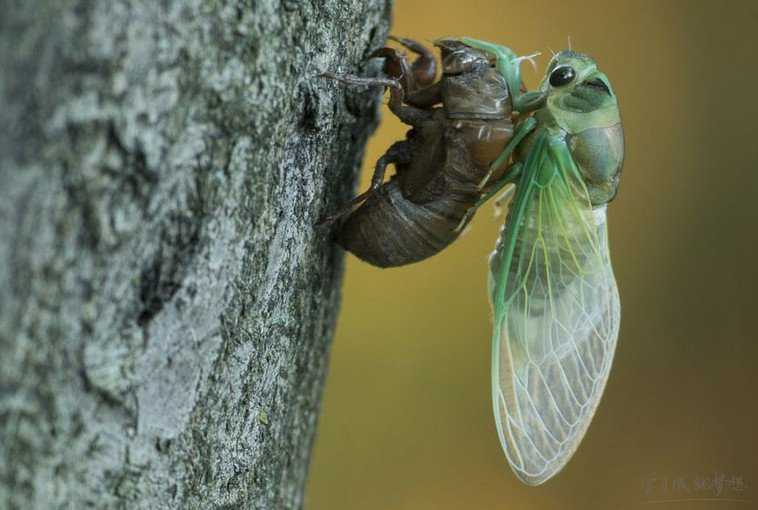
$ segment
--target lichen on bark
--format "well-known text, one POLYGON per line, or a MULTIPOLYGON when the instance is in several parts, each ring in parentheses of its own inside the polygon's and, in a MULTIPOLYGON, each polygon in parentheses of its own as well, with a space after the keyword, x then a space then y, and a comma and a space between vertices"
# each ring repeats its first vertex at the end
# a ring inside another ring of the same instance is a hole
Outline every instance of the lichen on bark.
POLYGON ((383 0, 276 1, 124 0, 101 2, 81 0, 0 1, 0 301, 0 508, 300 508, 339 298, 343 255, 314 223, 349 195, 366 139, 376 121, 377 91, 348 91, 318 77, 325 69, 367 73, 366 57, 384 42, 391 6, 383 0))

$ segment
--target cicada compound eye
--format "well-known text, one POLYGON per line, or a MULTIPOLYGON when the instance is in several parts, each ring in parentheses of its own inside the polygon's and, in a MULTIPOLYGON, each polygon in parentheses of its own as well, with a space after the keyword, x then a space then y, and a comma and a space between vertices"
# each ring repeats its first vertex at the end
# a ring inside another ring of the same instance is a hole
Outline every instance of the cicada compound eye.
POLYGON ((554 87, 561 87, 566 85, 570 83, 574 80, 576 74, 574 70, 571 66, 567 65, 563 65, 556 68, 551 72, 549 80, 550 85, 554 87))

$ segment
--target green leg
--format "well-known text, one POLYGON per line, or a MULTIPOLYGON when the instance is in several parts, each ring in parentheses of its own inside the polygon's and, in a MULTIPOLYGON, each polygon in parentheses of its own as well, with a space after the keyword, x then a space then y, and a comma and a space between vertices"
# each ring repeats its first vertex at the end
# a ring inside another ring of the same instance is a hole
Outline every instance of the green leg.
POLYGON ((520 93, 513 101, 513 109, 520 113, 532 112, 542 108, 545 104, 547 96, 547 93, 543 91, 533 91, 531 92, 520 93))
POLYGON ((490 169, 488 173, 479 185, 480 189, 488 188, 484 194, 466 213, 454 231, 459 233, 473 216, 478 209, 482 205, 496 194, 505 186, 516 181, 521 175, 522 163, 518 162, 499 180, 493 183, 488 186, 488 182, 493 172, 501 165, 506 163, 513 152, 520 142, 530 133, 535 129, 537 122, 533 117, 528 117, 517 125, 513 136, 497 159, 490 165, 490 169))
POLYGON ((545 98, 545 93, 540 91, 534 92, 522 92, 521 87, 522 83, 520 75, 520 62, 513 51, 507 47, 475 39, 465 37, 460 40, 468 46, 488 52, 496 56, 496 66, 501 75, 505 78, 507 84, 510 92, 513 104, 513 109, 518 112, 526 112, 533 111, 542 106, 545 98))
POLYGON ((516 55, 510 48, 480 40, 465 37, 461 39, 463 43, 471 47, 493 54, 496 58, 496 66, 501 75, 505 78, 515 105, 517 97, 521 94, 521 86, 520 67, 516 59, 516 55))
POLYGON ((485 188, 493 173, 501 166, 506 164, 511 155, 520 142, 536 127, 536 120, 532 117, 528 117, 516 125, 513 136, 497 159, 491 163, 487 174, 479 184, 479 189, 485 188))
POLYGON ((476 210, 479 207, 485 203, 499 192, 505 186, 509 184, 514 183, 520 178, 523 167, 523 163, 519 162, 514 164, 508 174, 492 184, 489 188, 473 207, 472 209, 476 210))
POLYGON ((455 232, 460 232, 473 216, 478 209, 480 207, 501 190, 505 186, 515 182, 521 177, 522 163, 518 161, 508 173, 508 175, 493 183, 491 188, 470 208, 466 212, 463 218, 455 229, 455 232))

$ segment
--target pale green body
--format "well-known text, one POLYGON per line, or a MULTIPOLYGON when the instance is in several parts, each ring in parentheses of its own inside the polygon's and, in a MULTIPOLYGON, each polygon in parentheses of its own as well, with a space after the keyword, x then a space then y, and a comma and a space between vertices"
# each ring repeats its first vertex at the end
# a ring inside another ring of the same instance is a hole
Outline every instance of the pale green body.
MULTIPOLYGON (((490 295, 493 312, 493 356, 492 373, 493 407, 501 444, 516 475, 531 486, 542 483, 563 468, 579 444, 593 416, 609 374, 618 334, 620 305, 607 245, 606 204, 616 195, 623 156, 623 135, 616 98, 607 80, 589 57, 569 51, 554 56, 539 90, 514 97, 515 109, 523 114, 536 109, 517 126, 513 141, 493 165, 500 165, 512 158, 513 168, 486 198, 508 182, 516 185, 516 192, 502 233, 490 261, 490 295)), ((498 64, 512 91, 520 89, 518 62, 510 49, 464 38, 465 43, 494 53, 498 64)))

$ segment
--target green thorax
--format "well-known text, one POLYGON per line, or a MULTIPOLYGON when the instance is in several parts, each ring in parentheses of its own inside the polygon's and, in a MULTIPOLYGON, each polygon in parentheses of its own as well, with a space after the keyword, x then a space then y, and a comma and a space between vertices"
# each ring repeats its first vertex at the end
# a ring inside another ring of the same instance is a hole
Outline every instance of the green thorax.
POLYGON ((539 89, 545 96, 544 105, 534 113, 538 125, 546 130, 552 139, 561 138, 569 149, 574 163, 582 173, 592 204, 596 206, 609 202, 616 195, 624 152, 623 131, 616 97, 606 75, 598 70, 596 63, 589 56, 569 51, 564 51, 554 56, 539 89))

